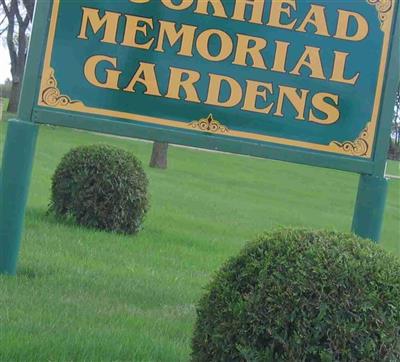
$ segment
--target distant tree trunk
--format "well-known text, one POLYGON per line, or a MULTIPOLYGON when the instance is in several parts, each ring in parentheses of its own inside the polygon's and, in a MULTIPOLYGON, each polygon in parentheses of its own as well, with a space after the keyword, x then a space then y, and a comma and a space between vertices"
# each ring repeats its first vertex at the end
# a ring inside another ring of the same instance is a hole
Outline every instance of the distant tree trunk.
POLYGON ((22 1, 27 11, 27 12, 28 15, 31 23, 33 20, 33 15, 34 11, 35 3, 36 0, 24 0, 22 1))
POLYGON ((12 84, 9 101, 7 109, 8 114, 9 113, 16 113, 18 109, 21 87, 21 82, 19 81, 17 82, 13 81, 12 84))
POLYGON ((150 167, 155 168, 166 169, 167 167, 167 161, 168 143, 156 142, 153 143, 153 148, 150 163, 150 167))
POLYGON ((9 52, 11 63, 12 86, 7 112, 14 113, 17 111, 19 100, 26 59, 27 47, 28 46, 27 39, 28 26, 31 20, 34 4, 34 0, 24 0, 23 5, 28 6, 25 17, 19 6, 18 0, 10 0, 7 5, 6 0, 0 0, 0 4, 3 9, 8 21, 6 41, 9 52))

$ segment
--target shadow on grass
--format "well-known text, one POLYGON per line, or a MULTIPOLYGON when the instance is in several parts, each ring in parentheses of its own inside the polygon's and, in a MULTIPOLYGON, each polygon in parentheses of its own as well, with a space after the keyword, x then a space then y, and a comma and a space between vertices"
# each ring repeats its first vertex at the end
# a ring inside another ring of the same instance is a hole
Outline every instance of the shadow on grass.
POLYGON ((57 217, 46 209, 40 208, 28 208, 26 212, 27 222, 34 225, 36 224, 43 223, 49 225, 56 226, 61 227, 59 226, 64 226, 70 228, 83 229, 87 229, 82 226, 78 225, 72 218, 61 218, 57 217))
POLYGON ((28 265, 21 265, 17 270, 17 276, 19 277, 23 277, 29 279, 35 279, 47 275, 52 273, 47 273, 42 270, 39 270, 38 266, 28 265))
POLYGON ((26 212, 26 223, 27 227, 36 227, 40 228, 46 225, 57 228, 62 229, 66 229, 74 231, 82 231, 101 234, 104 235, 111 235, 121 237, 125 237, 132 238, 138 234, 125 234, 111 231, 103 230, 88 226, 80 225, 71 217, 58 217, 46 209, 40 208, 28 208, 26 212))

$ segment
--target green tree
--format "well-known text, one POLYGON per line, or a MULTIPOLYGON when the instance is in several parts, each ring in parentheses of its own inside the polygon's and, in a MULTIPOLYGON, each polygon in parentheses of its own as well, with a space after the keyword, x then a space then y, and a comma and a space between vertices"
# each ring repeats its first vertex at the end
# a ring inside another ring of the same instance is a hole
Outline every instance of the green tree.
POLYGON ((0 0, 0 8, 1 12, 0 19, 0 26, 3 25, 0 35, 5 34, 6 38, 6 42, 8 49, 11 62, 11 68, 12 84, 8 108, 8 112, 14 113, 17 111, 24 71, 28 46, 29 30, 30 23, 32 22, 35 0, 0 0))
POLYGON ((399 83, 396 95, 394 111, 390 139, 390 144, 388 154, 388 158, 392 160, 400 160, 400 85, 399 83))

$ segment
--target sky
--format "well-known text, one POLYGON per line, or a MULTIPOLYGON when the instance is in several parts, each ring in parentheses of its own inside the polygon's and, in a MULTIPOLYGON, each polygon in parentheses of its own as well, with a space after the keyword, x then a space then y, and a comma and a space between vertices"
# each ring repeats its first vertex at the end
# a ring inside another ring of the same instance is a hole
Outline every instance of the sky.
POLYGON ((4 83, 5 79, 10 78, 11 78, 10 71, 10 63, 8 51, 4 45, 0 43, 0 84, 4 83))

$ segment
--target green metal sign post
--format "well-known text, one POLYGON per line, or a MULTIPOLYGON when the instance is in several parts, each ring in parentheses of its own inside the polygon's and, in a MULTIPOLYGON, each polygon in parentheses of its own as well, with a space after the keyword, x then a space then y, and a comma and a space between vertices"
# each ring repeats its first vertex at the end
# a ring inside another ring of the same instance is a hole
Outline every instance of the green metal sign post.
POLYGON ((229 152, 360 173, 360 179, 352 229, 358 235, 379 241, 387 189, 384 173, 396 86, 399 81, 399 0, 330 1, 268 0, 251 1, 193 0, 40 0, 37 5, 18 118, 9 122, 0 178, 0 273, 15 274, 35 146, 38 124, 48 124, 229 152))
POLYGON ((379 241, 382 227, 387 193, 388 181, 383 176, 361 175, 359 184, 358 191, 354 213, 352 228, 353 232, 361 237, 368 238, 375 241, 379 241))

